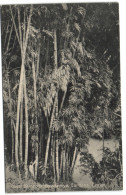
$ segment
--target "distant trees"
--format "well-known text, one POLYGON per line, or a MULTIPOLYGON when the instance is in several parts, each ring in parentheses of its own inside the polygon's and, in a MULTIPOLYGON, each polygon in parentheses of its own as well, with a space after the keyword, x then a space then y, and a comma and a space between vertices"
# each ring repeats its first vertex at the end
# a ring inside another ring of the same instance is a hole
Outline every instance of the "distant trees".
MULTIPOLYGON (((33 163, 35 172, 34 179, 44 181, 48 179, 49 172, 51 172, 51 178, 53 182, 67 181, 71 178, 78 152, 88 144, 88 140, 94 130, 100 127, 111 129, 113 123, 108 119, 113 117, 113 113, 118 106, 119 92, 119 76, 117 80, 118 84, 114 84, 114 65, 110 65, 105 55, 108 50, 108 45, 102 48, 103 53, 100 54, 101 44, 96 46, 96 41, 99 35, 98 30, 104 36, 105 31, 109 28, 106 23, 105 29, 102 30, 99 15, 99 11, 101 4, 93 10, 93 14, 99 22, 97 26, 90 12, 93 8, 93 4, 55 4, 51 5, 28 5, 2 6, 2 35, 3 75, 3 89, 4 113, 5 135, 5 145, 8 151, 10 146, 11 160, 8 163, 14 163, 19 176, 24 177, 22 170, 25 172, 25 178, 28 178, 28 166, 33 163), (114 95, 117 90, 118 95, 115 99, 114 95), (112 109, 114 99, 116 101, 115 105, 112 109), (96 38, 91 38, 92 33, 96 38), (8 141, 11 136, 11 141, 8 141)), ((102 10, 105 15, 108 7, 110 8, 109 17, 112 15, 117 15, 116 9, 112 12, 109 4, 106 4, 106 8, 102 10)), ((113 56, 113 54, 109 48, 110 55, 113 56)), ((6 152, 7 158, 10 157, 6 152)))

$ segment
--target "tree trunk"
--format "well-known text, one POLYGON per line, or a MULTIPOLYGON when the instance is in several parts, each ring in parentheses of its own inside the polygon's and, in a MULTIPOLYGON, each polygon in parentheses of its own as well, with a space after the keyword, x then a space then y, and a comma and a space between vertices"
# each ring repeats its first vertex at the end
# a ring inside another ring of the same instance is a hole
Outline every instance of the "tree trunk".
POLYGON ((19 164, 18 149, 18 145, 19 147, 18 141, 18 137, 19 123, 20 109, 20 105, 22 97, 23 89, 23 80, 24 68, 23 61, 22 64, 21 69, 20 80, 18 94, 17 110, 16 124, 15 133, 15 159, 17 171, 20 177, 19 168, 19 164))
MULTIPOLYGON (((67 176, 67 181, 69 181, 69 160, 68 160, 68 152, 69 152, 68 148, 66 149, 66 176, 67 176)), ((68 146, 67 146, 68 147, 68 146)))
MULTIPOLYGON (((25 66, 24 68, 24 92, 25 108, 25 160, 24 164, 25 174, 25 178, 27 178, 28 174, 28 169, 27 165, 28 159, 28 109, 27 105, 28 101, 27 98, 26 83, 25 66)), ((28 20, 28 22, 26 34, 25 40, 23 40, 23 48, 22 46, 23 52, 22 50, 23 66, 24 66, 25 59, 26 55, 26 52, 28 40, 29 32, 30 28, 31 18, 33 7, 33 5, 31 5, 30 12, 28 20)))
MULTIPOLYGON (((21 106, 20 110, 21 108, 20 113, 20 145, 19 149, 20 163, 24 162, 23 161, 23 157, 22 150, 23 152, 22 147, 22 138, 23 124, 23 102, 21 102, 21 106)), ((23 98, 22 97, 22 99, 23 99, 23 98)))
POLYGON ((57 70, 58 66, 57 61, 58 63, 57 58, 57 40, 56 29, 54 29, 54 68, 56 68, 57 70))
POLYGON ((37 112, 37 101, 36 86, 36 76, 35 67, 34 60, 33 58, 32 67, 33 77, 33 81, 34 85, 33 83, 34 87, 34 100, 35 114, 35 128, 36 140, 37 140, 35 144, 35 181, 37 179, 37 175, 38 165, 38 127, 37 112))
POLYGON ((43 120, 41 120, 41 124, 40 135, 40 145, 39 154, 43 161, 44 154, 43 156, 44 149, 43 146, 44 148, 43 141, 43 120))
POLYGON ((105 113, 104 115, 105 110, 103 110, 103 129, 102 136, 103 148, 103 152, 102 156, 103 162, 103 179, 105 183, 105 165, 104 152, 104 127, 105 117, 105 113))
POLYGON ((53 107, 51 118, 50 123, 49 132, 47 142, 45 156, 44 168, 43 175, 46 175, 47 162, 48 158, 49 148, 51 135, 51 131, 53 123, 54 117, 55 119, 55 114, 56 100, 56 95, 55 97, 53 107))
POLYGON ((71 174, 73 171, 76 160, 77 152, 77 147, 75 146, 73 157, 71 168, 71 174))
POLYGON ((52 144, 51 148, 52 152, 52 162, 53 166, 54 180, 54 185, 56 182, 56 172, 55 159, 55 139, 53 134, 55 133, 53 131, 52 134, 52 144))
POLYGON ((45 64, 45 74, 46 74, 48 62, 48 59, 49 55, 48 57, 49 53, 49 38, 47 36, 47 46, 46 53, 46 57, 45 61, 46 59, 45 64))
POLYGON ((65 147, 63 150, 63 181, 65 181, 65 177, 66 169, 66 162, 65 151, 65 147))
POLYGON ((37 57, 37 61, 36 74, 36 80, 37 80, 39 69, 40 56, 40 47, 39 45, 37 57))
POLYGON ((60 113, 63 107, 63 106, 65 99, 67 90, 65 90, 63 96, 62 101, 60 107, 60 109, 59 113, 60 113))
POLYGON ((13 165, 14 163, 14 134, 13 125, 11 123, 12 132, 11 130, 12 136, 12 154, 11 157, 12 155, 11 162, 13 165))
MULTIPOLYGON (((58 132, 56 132, 56 170, 57 178, 57 182, 59 182, 59 158, 58 151, 59 147, 58 140, 58 132)), ((58 68, 57 59, 57 38, 56 29, 54 29, 54 66, 56 70, 58 68)), ((55 112, 57 112, 55 114, 57 119, 58 113, 58 92, 57 90, 56 99, 56 108, 55 112)))
POLYGON ((8 22, 6 31, 4 41, 5 39, 4 43, 4 47, 6 47, 6 43, 8 34, 9 29, 8 31, 9 27, 9 22, 8 22))
POLYGON ((63 152, 61 147, 61 152, 60 156, 61 154, 60 161, 60 169, 59 172, 61 178, 62 176, 62 172, 63 160, 63 152))
POLYGON ((24 93, 25 107, 25 159, 24 164, 25 174, 25 178, 27 178, 28 174, 28 169, 27 165, 28 159, 28 105, 27 107, 28 102, 27 97, 26 82, 25 71, 24 73, 24 93))
POLYGON ((57 178, 57 182, 59 182, 59 151, 57 150, 59 150, 58 137, 58 132, 56 132, 56 168, 57 178))
POLYGON ((13 24, 12 24, 10 32, 8 41, 6 51, 8 51, 10 42, 11 37, 13 28, 13 24))

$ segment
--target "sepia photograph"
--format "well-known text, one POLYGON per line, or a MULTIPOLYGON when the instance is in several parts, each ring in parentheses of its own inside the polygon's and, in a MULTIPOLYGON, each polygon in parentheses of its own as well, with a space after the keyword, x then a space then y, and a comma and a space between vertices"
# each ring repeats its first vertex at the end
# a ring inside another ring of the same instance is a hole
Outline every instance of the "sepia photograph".
POLYGON ((79 3, 22 4, 1 5, 1 39, 2 61, 2 83, 3 105, 4 147, 5 187, 6 193, 43 192, 89 191, 112 191, 123 190, 122 138, 121 117, 120 56, 119 13, 119 5, 117 2, 85 3, 79 3))

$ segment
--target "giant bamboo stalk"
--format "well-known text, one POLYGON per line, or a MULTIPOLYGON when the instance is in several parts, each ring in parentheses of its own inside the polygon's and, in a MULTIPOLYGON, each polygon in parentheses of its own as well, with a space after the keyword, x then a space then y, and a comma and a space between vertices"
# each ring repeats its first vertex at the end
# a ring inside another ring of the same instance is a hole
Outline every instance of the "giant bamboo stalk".
POLYGON ((57 182, 59 182, 59 150, 58 137, 58 132, 56 132, 56 168, 57 178, 57 182))
POLYGON ((11 129, 12 137, 12 152, 11 159, 11 163, 14 164, 14 128, 12 124, 13 124, 11 120, 11 125, 12 131, 11 129))
MULTIPOLYGON (((36 129, 35 130, 37 139, 38 141, 38 131, 37 116, 37 101, 36 86, 36 74, 34 60, 33 58, 32 67, 33 77, 33 81, 34 85, 33 83, 34 87, 34 100, 35 114, 36 112, 35 117, 35 127, 36 129)), ((37 179, 37 175, 38 165, 38 142, 36 142, 35 145, 35 181, 37 179)))
POLYGON ((46 56, 45 69, 45 73, 46 75, 48 61, 49 49, 49 38, 47 36, 47 43, 46 56))
POLYGON ((24 74, 24 81, 23 79, 24 83, 24 93, 25 107, 25 160, 24 164, 25 174, 26 179, 28 175, 27 160, 28 162, 28 105, 27 107, 28 102, 27 95, 26 84, 26 80, 25 71, 24 74))
POLYGON ((36 74, 36 81, 37 79, 39 70, 39 66, 40 56, 40 47, 39 45, 37 56, 37 61, 36 74))
POLYGON ((19 31, 19 38, 20 42, 21 52, 23 51, 23 44, 22 35, 21 26, 20 13, 19 7, 17 8, 18 12, 18 17, 19 31))
POLYGON ((66 176, 65 178, 66 166, 66 161, 65 148, 63 148, 63 158, 62 156, 63 164, 63 181, 65 181, 65 180, 66 176))
POLYGON ((77 154, 77 147, 75 146, 73 157, 71 168, 71 174, 74 168, 75 163, 77 154))
POLYGON ((55 97, 53 107, 53 108, 51 116, 50 124, 48 137, 46 147, 45 160, 44 164, 44 168, 43 175, 46 175, 46 171, 48 158, 49 148, 51 135, 51 131, 53 123, 55 117, 55 113, 56 101, 56 95, 55 97))
POLYGON ((62 99, 61 106, 60 104, 60 109, 59 114, 62 110, 65 99, 67 90, 67 88, 64 92, 62 99))
POLYGON ((17 108, 16 126, 15 131, 15 158, 17 170, 20 176, 19 169, 19 165, 18 148, 18 136, 19 124, 20 110, 20 106, 23 93, 23 88, 24 90, 25 108, 25 116, 26 122, 25 139, 25 173, 27 178, 27 173, 28 173, 27 169, 28 151, 28 115, 27 110, 28 112, 27 105, 27 101, 26 86, 25 69, 25 62, 26 52, 28 40, 30 25, 32 12, 33 6, 31 5, 29 18, 28 19, 27 32, 26 32, 24 44, 21 43, 21 41, 20 32, 18 35, 18 30, 16 26, 16 25, 12 11, 11 6, 10 7, 12 19, 16 34, 19 44, 21 48, 21 54, 22 60, 21 69, 19 85, 18 95, 17 108), (24 46, 21 46, 22 45, 24 46))
POLYGON ((10 42, 11 37, 13 28, 13 24, 12 24, 10 32, 8 41, 6 51, 8 51, 10 42))
POLYGON ((55 160, 55 141, 54 132, 52 132, 52 143, 51 147, 52 153, 52 161, 53 167, 54 181, 54 185, 56 181, 56 173, 55 160))
MULTIPOLYGON (((58 152, 59 148, 58 139, 58 132, 56 132, 56 170, 57 178, 57 182, 59 182, 59 156, 58 152)), ((57 38, 56 29, 54 29, 54 66, 56 70, 58 68, 57 53, 57 38)), ((56 97, 56 112, 55 110, 56 113, 55 114, 57 119, 58 113, 58 92, 57 90, 56 97)))
POLYGON ((5 36, 4 47, 6 44, 7 35, 8 33, 9 23, 8 21, 7 28, 5 36))
POLYGON ((43 145, 44 147, 43 142, 43 121, 41 119, 41 123, 40 134, 40 145, 39 154, 43 161, 43 151, 44 153, 43 145))
MULTIPOLYGON (((25 107, 25 121, 26 119, 25 124, 25 164, 24 162, 25 166, 25 176, 27 179, 28 173, 27 163, 28 161, 28 111, 27 102, 28 104, 27 96, 26 85, 26 81, 25 70, 24 72, 24 91, 25 107)), ((22 52, 23 54, 22 59, 23 57, 24 55, 24 63, 25 61, 25 55, 27 47, 28 41, 28 39, 30 28, 31 19, 33 7, 31 4, 30 12, 28 20, 27 31, 26 30, 26 35, 23 46, 23 52, 22 52)), ((23 68, 25 69, 25 67, 23 68)))
MULTIPOLYGON (((20 144, 19 149, 20 163, 24 162, 23 161, 23 155, 22 151, 23 153, 22 142, 22 138, 23 124, 23 102, 22 100, 21 102, 21 106, 20 110, 21 108, 20 115, 20 144)), ((21 99, 23 100, 23 98, 21 99)))
POLYGON ((60 169, 59 170, 60 174, 59 172, 61 178, 62 172, 63 160, 63 152, 61 147, 60 161, 60 169))
POLYGON ((24 70, 23 61, 22 63, 21 70, 20 79, 19 86, 18 95, 17 110, 16 124, 15 133, 15 158, 17 171, 19 174, 20 176, 19 169, 19 164, 18 149, 18 135, 19 123, 20 109, 20 105, 22 97, 23 89, 23 78, 24 70))
MULTIPOLYGON (((68 152, 69 152, 68 148, 66 148, 66 176, 67 176, 67 181, 69 181, 69 161, 68 161, 68 152)), ((68 147, 68 146, 67 146, 68 147)))
MULTIPOLYGON (((10 9, 12 20, 14 27, 17 39, 20 46, 21 48, 21 46, 20 43, 21 45, 20 38, 18 32, 18 31, 15 20, 13 14, 11 6, 10 5, 10 9)), ((21 52, 22 52, 22 51, 21 50, 21 52)))

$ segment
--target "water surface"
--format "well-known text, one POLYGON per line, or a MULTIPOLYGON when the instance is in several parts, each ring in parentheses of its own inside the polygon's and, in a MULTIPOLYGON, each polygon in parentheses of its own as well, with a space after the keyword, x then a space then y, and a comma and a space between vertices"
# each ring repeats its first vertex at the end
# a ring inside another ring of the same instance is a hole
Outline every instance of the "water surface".
MULTIPOLYGON (((90 189, 93 185, 92 179, 90 175, 90 174, 85 175, 82 170, 83 169, 85 168, 80 166, 80 152, 77 157, 77 158, 75 166, 73 173, 73 177, 72 177, 74 182, 80 187, 86 187, 90 189)), ((88 151, 94 158, 97 163, 98 163, 102 160, 103 142, 102 140, 99 140, 91 138, 90 137, 88 147, 88 151)), ((118 140, 114 139, 109 139, 104 141, 104 146, 107 147, 113 152, 119 147, 119 143, 118 140)))

